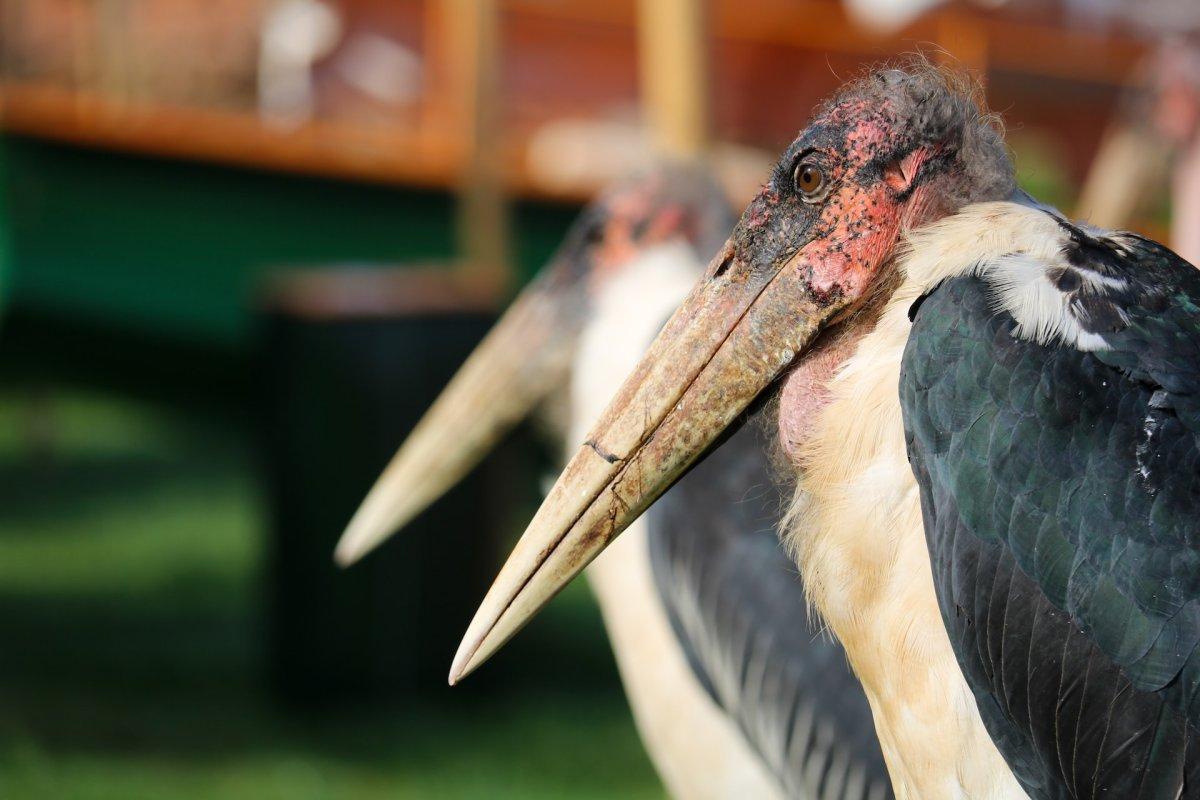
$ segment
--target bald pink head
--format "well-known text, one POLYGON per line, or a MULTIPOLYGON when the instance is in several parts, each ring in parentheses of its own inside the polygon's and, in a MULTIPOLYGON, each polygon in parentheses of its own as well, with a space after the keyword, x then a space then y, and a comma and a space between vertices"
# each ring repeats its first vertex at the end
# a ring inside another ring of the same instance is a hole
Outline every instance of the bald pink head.
POLYGON ((823 106, 782 156, 772 175, 746 211, 728 247, 726 270, 740 263, 753 270, 793 263, 807 271, 807 283, 813 296, 830 304, 853 305, 864 297, 888 263, 903 229, 919 226, 975 200, 1007 198, 1015 189, 1012 167, 993 119, 983 113, 967 86, 926 64, 903 70, 881 70, 849 85, 823 106))

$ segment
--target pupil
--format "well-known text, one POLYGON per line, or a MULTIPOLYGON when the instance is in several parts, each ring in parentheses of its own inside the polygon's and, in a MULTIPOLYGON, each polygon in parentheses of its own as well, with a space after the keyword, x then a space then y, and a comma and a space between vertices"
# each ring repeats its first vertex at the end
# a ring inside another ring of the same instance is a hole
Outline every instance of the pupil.
POLYGON ((795 187, 807 196, 814 196, 824 186, 824 175, 821 169, 811 164, 799 164, 794 175, 795 187))

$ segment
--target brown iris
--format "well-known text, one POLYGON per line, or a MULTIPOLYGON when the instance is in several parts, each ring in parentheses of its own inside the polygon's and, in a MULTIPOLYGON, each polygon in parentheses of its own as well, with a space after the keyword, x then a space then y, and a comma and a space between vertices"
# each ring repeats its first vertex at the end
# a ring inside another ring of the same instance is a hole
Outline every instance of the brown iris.
POLYGON ((824 173, 820 167, 810 162, 802 162, 796 166, 794 174, 794 182, 797 190, 808 200, 818 199, 825 186, 826 181, 824 173))

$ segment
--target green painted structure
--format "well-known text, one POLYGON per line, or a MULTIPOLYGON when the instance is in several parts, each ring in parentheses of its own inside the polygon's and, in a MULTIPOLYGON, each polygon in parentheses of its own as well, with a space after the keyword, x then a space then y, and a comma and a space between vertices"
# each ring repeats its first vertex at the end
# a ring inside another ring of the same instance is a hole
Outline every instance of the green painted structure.
MULTIPOLYGON (((454 202, 452 194, 138 156, 70 146, 10 135, 0 139, 0 270, 7 264, 6 301, 24 315, 66 320, 191 345, 244 348, 250 339, 253 293, 264 272, 272 268, 340 264, 428 265, 454 256, 454 202)), ((518 203, 514 211, 516 259, 522 280, 532 274, 551 253, 578 209, 550 203, 518 203)))
POLYGON ((7 278, 10 265, 9 240, 9 223, 7 211, 8 203, 8 184, 6 179, 5 154, 5 149, 0 146, 0 309, 3 308, 7 295, 7 278))

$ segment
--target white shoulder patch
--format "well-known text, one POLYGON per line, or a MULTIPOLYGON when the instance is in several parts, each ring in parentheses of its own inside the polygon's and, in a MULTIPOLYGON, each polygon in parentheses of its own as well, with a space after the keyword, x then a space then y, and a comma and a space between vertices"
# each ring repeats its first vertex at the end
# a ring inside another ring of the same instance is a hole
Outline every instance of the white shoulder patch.
MULTIPOLYGON (((1057 341, 1086 352, 1108 347, 1102 335, 1086 329, 1080 311, 1080 300, 1124 287, 1125 281, 1068 262, 1063 252, 1072 245, 1070 236, 1057 219, 1042 211, 1006 201, 968 206, 955 215, 909 233, 899 262, 907 282, 924 294, 946 278, 975 275, 989 284, 996 309, 1010 313, 1016 322, 1016 337, 1044 344, 1057 341)), ((1089 228, 1080 228, 1092 237, 1105 237, 1108 233, 1089 228)))

